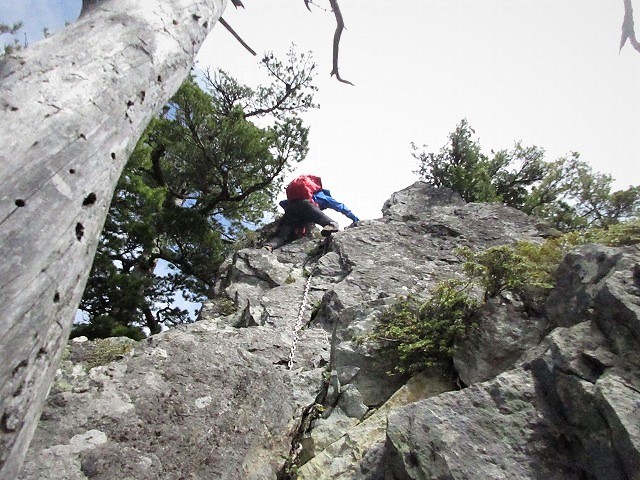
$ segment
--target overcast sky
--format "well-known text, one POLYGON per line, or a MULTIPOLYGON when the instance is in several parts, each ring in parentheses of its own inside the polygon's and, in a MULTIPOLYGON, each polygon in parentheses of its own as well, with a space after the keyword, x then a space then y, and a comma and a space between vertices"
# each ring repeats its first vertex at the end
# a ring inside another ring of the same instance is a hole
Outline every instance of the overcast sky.
MULTIPOLYGON (((640 54, 628 46, 618 52, 624 8, 622 0, 408 0, 397 2, 377 0, 340 0, 347 29, 343 33, 340 54, 341 75, 355 84, 354 88, 330 78, 332 38, 335 25, 327 0, 316 0, 320 7, 307 11, 302 0, 243 0, 246 9, 235 10, 230 1, 224 17, 258 54, 268 51, 284 55, 293 41, 301 51, 312 50, 319 68, 317 101, 322 108, 305 116, 311 127, 310 153, 295 173, 313 173, 321 176, 327 188, 362 218, 379 218, 381 205, 394 192, 414 182, 417 164, 411 155, 410 143, 426 144, 431 151, 439 151, 458 122, 465 117, 476 131, 484 151, 510 148, 518 140, 545 148, 549 161, 575 150, 598 171, 614 175, 618 189, 640 184, 640 137, 637 122, 640 106, 640 54)), ((44 26, 54 31, 78 16, 81 0, 0 0, 0 22, 25 21, 28 39, 36 39, 44 26)), ((198 56, 199 65, 223 68, 246 84, 256 84, 262 77, 256 61, 220 26, 215 27, 198 56)), ((351 223, 337 214, 342 226, 351 223)))

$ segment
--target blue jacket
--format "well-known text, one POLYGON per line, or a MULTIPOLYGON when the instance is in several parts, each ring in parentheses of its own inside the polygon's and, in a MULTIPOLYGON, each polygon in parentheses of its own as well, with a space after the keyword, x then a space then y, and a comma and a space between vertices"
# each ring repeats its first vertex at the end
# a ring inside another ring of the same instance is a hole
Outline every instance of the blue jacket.
POLYGON ((344 204, 337 201, 332 197, 329 190, 324 189, 313 194, 313 199, 318 205, 321 210, 329 208, 343 214, 354 222, 358 222, 359 221, 358 217, 353 214, 344 204))
MULTIPOLYGON (((351 212, 344 204, 337 201, 332 197, 330 191, 326 189, 323 189, 313 194, 313 200, 318 206, 322 210, 329 208, 343 214, 354 222, 358 222, 359 221, 358 217, 351 212)), ((285 210, 289 200, 284 200, 279 203, 285 210)))

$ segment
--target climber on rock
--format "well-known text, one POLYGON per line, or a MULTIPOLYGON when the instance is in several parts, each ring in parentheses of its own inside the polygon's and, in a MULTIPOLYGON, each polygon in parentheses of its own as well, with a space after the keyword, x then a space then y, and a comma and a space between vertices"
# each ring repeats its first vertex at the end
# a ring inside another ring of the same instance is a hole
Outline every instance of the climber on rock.
POLYGON ((338 231, 338 224, 321 211, 329 208, 341 213, 356 223, 360 220, 343 204, 335 200, 331 195, 330 191, 322 188, 321 178, 313 175, 301 175, 293 180, 286 188, 287 199, 280 202, 280 206, 284 209, 285 213, 279 222, 275 236, 262 247, 270 252, 297 238, 301 238, 306 235, 310 235, 315 224, 322 226, 321 234, 326 237, 338 231))

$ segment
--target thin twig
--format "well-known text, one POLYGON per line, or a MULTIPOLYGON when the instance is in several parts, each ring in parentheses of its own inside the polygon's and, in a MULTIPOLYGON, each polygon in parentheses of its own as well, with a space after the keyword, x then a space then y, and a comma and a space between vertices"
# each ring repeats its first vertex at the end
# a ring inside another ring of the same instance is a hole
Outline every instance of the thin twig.
POLYGON ((248 46, 248 45, 234 30, 221 16, 218 21, 238 40, 241 45, 245 47, 253 56, 256 56, 256 52, 248 46))
POLYGON ((330 75, 335 75, 338 81, 352 85, 352 82, 342 79, 339 73, 338 63, 339 49, 339 45, 342 32, 344 29, 344 21, 339 7, 338 0, 329 0, 337 22, 333 43, 333 68, 330 75))

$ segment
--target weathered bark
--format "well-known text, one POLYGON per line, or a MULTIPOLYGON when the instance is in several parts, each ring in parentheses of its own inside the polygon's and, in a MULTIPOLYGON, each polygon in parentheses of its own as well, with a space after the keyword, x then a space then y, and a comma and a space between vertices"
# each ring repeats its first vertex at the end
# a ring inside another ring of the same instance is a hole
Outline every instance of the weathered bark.
POLYGON ((89 13, 61 32, 9 58, 0 68, 0 275, 0 332, 0 478, 15 478, 28 445, 68 335, 92 262, 97 242, 118 177, 130 153, 153 113, 157 112, 187 76, 197 50, 225 8, 227 0, 110 0, 93 7, 89 13))

